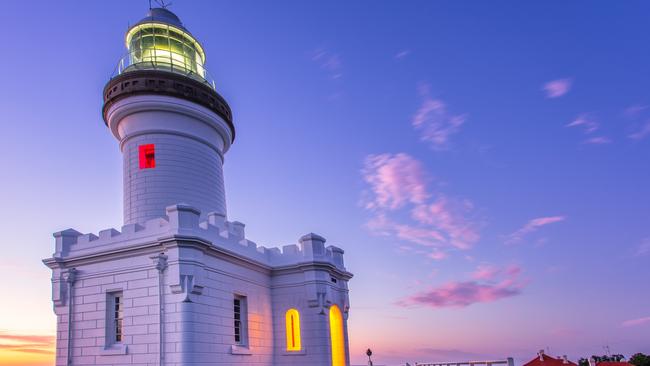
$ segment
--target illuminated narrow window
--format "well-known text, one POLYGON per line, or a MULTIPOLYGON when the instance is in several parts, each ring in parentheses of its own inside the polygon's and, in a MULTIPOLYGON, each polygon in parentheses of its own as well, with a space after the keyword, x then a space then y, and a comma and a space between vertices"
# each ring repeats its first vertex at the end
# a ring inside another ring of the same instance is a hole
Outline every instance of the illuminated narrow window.
POLYGON ((123 338, 123 316, 124 304, 122 292, 107 293, 107 308, 106 331, 106 336, 107 344, 109 345, 122 342, 123 338))
POLYGON ((286 313, 286 331, 287 347, 287 351, 300 351, 301 349, 300 317, 299 312, 295 309, 289 309, 286 313))
POLYGON ((155 144, 148 144, 144 145, 139 145, 139 165, 140 169, 155 168, 155 144))
POLYGON ((236 345, 246 346, 247 344, 248 331, 247 328, 247 298, 244 296, 236 295, 233 302, 234 308, 234 336, 236 345))
POLYGON ((345 346, 343 326, 343 320, 341 312, 337 305, 331 305, 329 312, 330 333, 331 345, 332 366, 345 366, 345 346))

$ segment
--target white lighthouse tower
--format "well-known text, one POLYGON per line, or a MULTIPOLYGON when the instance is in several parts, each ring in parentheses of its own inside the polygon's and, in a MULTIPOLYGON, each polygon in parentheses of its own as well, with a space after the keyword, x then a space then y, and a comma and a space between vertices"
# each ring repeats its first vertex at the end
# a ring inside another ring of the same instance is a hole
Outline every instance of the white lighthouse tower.
POLYGON ((223 172, 224 156, 234 141, 235 131, 230 107, 218 93, 205 67, 206 54, 200 43, 184 26, 176 15, 164 8, 155 8, 126 32, 127 55, 120 60, 116 73, 104 89, 103 117, 106 125, 118 141, 123 157, 123 186, 124 224, 120 230, 108 229, 95 234, 83 234, 71 229, 55 233, 55 253, 43 262, 52 270, 52 295, 57 321, 57 346, 56 365, 304 365, 349 366, 347 321, 349 306, 347 283, 352 276, 343 265, 343 249, 325 245, 325 238, 312 233, 302 236, 297 243, 277 248, 259 246, 245 237, 244 223, 227 220, 223 172))
POLYGON ((126 35, 127 54, 118 64, 118 75, 105 86, 103 116, 107 125, 120 144, 124 159, 124 223, 135 223, 162 216, 167 205, 183 202, 201 210, 203 217, 210 211, 226 216, 226 209, 222 168, 224 156, 234 139, 235 133, 230 108, 224 99, 216 92, 205 68, 206 55, 201 45, 182 24, 177 16, 163 8, 152 8, 149 15, 130 28, 126 35))

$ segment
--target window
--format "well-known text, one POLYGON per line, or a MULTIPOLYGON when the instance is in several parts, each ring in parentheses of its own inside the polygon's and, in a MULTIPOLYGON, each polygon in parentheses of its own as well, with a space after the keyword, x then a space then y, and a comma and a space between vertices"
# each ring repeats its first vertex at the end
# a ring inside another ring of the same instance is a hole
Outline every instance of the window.
POLYGON ((106 340, 107 345, 109 345, 122 342, 123 338, 123 319, 124 301, 122 292, 114 292, 112 293, 108 293, 107 298, 106 340))
POLYGON ((300 319, 299 312, 295 309, 289 309, 286 313, 286 331, 287 347, 287 351, 300 351, 301 349, 300 319))
POLYGON ((235 343, 238 345, 247 345, 247 298, 244 296, 236 295, 233 302, 234 306, 234 333, 235 343))
POLYGON ((343 320, 341 312, 337 305, 331 305, 329 312, 330 333, 331 345, 332 366, 345 366, 345 345, 343 326, 343 320))
POLYGON ((139 165, 140 169, 155 168, 155 144, 148 144, 144 145, 139 145, 139 165))
POLYGON ((126 37, 132 64, 144 63, 149 65, 140 65, 140 66, 176 70, 183 73, 198 73, 203 77, 205 73, 202 66, 205 59, 203 50, 199 43, 189 34, 176 27, 154 23, 145 23, 132 28, 126 37))

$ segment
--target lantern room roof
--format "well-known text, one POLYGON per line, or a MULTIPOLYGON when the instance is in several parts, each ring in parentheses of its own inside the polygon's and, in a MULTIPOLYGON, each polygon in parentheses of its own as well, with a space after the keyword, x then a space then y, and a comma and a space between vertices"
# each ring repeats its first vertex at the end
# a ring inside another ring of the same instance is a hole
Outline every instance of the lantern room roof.
POLYGON ((154 22, 159 23, 168 24, 181 29, 182 30, 189 33, 189 32, 183 25, 179 17, 172 12, 165 8, 151 8, 148 12, 146 16, 133 26, 134 27, 141 24, 154 22))

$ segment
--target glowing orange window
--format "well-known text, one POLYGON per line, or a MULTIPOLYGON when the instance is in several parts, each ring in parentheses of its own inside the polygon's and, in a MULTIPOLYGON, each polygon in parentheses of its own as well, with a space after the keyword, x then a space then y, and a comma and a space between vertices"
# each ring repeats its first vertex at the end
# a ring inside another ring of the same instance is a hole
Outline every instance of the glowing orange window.
POLYGON ((287 351, 301 351, 300 319, 299 312, 295 309, 289 309, 286 313, 286 329, 287 347, 287 351))
POLYGON ((332 366, 346 366, 346 355, 343 322, 343 318, 340 310, 337 305, 332 305, 329 312, 330 332, 331 348, 332 366))
POLYGON ((155 168, 155 144, 148 144, 144 145, 139 145, 139 165, 140 169, 155 168))

